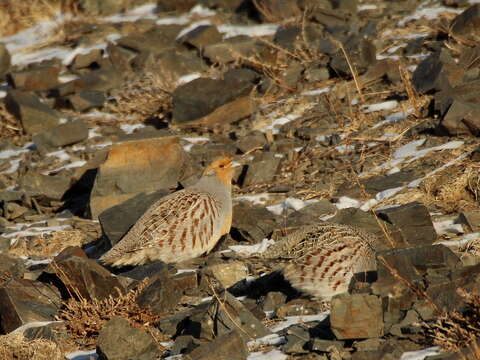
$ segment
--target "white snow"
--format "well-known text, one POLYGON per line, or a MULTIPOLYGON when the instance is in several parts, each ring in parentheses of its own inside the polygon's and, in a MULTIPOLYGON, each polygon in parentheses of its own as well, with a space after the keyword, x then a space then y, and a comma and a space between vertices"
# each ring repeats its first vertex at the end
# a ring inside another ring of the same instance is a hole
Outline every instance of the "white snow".
POLYGON ((22 160, 20 159, 13 159, 15 160, 10 160, 10 168, 7 169, 1 172, 0 173, 6 174, 10 174, 16 172, 18 169, 22 160))
POLYGON ((419 139, 421 140, 416 140, 408 143, 396 149, 393 155, 395 159, 403 159, 409 156, 413 156, 417 150, 418 147, 423 145, 425 143, 426 139, 419 139))
POLYGON ((356 208, 360 207, 361 203, 357 200, 345 196, 341 196, 334 205, 339 209, 342 209, 354 207, 356 208))
POLYGON ((319 201, 315 199, 307 200, 303 200, 289 197, 283 202, 282 203, 266 207, 268 210, 277 215, 281 215, 284 211, 288 209, 292 209, 296 211, 300 210, 306 206, 313 203, 317 202, 319 201))
POLYGON ((270 351, 265 353, 261 352, 253 352, 248 355, 247 360, 285 360, 289 357, 287 355, 276 349, 274 349, 270 351))
POLYGON ((279 335, 275 333, 273 333, 265 336, 248 342, 247 345, 249 346, 270 345, 276 346, 285 343, 285 337, 279 335))
POLYGON ((404 352, 401 357, 400 360, 422 360, 426 358, 428 356, 436 355, 440 354, 440 348, 437 346, 433 347, 432 347, 421 350, 415 351, 404 352))
POLYGON ((244 25, 231 25, 225 24, 217 27, 219 32, 224 34, 224 38, 228 38, 240 35, 245 35, 253 37, 259 37, 273 35, 275 34, 279 26, 280 25, 274 24, 248 25, 242 26, 244 25))
POLYGON ((20 154, 28 152, 30 150, 25 149, 21 149, 15 150, 8 149, 6 150, 0 151, 0 159, 5 159, 16 156, 20 155, 20 154))
POLYGON ((463 234, 464 232, 463 226, 461 224, 457 224, 455 223, 455 219, 450 219, 441 221, 435 222, 433 222, 433 225, 438 235, 449 233, 463 234))
MULTIPOLYGON (((52 259, 48 259, 34 260, 26 258, 24 259, 27 266, 31 266, 43 264, 47 264, 52 262, 52 259)), ((24 258, 22 255, 21 258, 24 258)))
POLYGON ((235 245, 229 246, 229 249, 244 256, 248 256, 265 252, 269 246, 275 243, 275 241, 271 239, 267 239, 265 238, 259 243, 252 245, 235 245))
POLYGON ((97 359, 98 357, 98 353, 97 355, 96 350, 86 350, 88 351, 82 350, 78 350, 72 352, 65 355, 66 358, 70 360, 89 360, 92 358, 97 359))
POLYGON ((377 5, 371 4, 361 4, 363 5, 358 5, 357 8, 358 11, 370 10, 374 10, 377 9, 377 5))
POLYGON ((389 100, 391 101, 387 101, 379 103, 367 105, 362 106, 364 112, 367 113, 380 111, 387 110, 391 110, 395 109, 399 105, 398 101, 394 100, 389 100))
POLYGON ((459 9, 455 9, 448 7, 439 6, 435 7, 423 7, 426 5, 421 4, 416 10, 415 12, 409 15, 398 21, 398 25, 403 27, 408 22, 412 20, 416 20, 420 19, 424 17, 429 20, 435 19, 439 17, 441 13, 447 12, 460 13, 463 11, 459 9))
POLYGON ((394 113, 388 116, 382 121, 372 126, 371 129, 375 129, 384 125, 392 123, 398 122, 405 119, 406 117, 414 112, 414 109, 411 109, 411 108, 404 111, 394 113))
POLYGON ((112 23, 125 22, 133 22, 139 19, 155 19, 156 17, 155 10, 157 5, 155 3, 151 3, 140 6, 121 14, 116 14, 106 17, 100 18, 100 21, 108 22, 112 23))
POLYGON ((476 240, 480 240, 480 234, 478 231, 477 233, 473 233, 462 235, 464 236, 456 240, 442 241, 435 244, 442 244, 446 246, 459 246, 467 244, 472 241, 476 240))
POLYGON ((90 138, 99 137, 102 135, 96 131, 100 129, 97 127, 94 128, 90 129, 89 128, 88 135, 89 140, 90 138))
POLYGON ((62 323, 62 321, 37 321, 33 322, 29 322, 22 325, 18 327, 10 333, 24 332, 23 331, 28 329, 33 328, 44 326, 54 323, 62 323))
POLYGON ((243 200, 251 202, 255 205, 264 205, 269 198, 269 194, 267 193, 258 193, 260 194, 252 195, 247 195, 239 196, 233 199, 234 200, 243 201, 243 200))
POLYGON ((286 317, 284 321, 278 323, 270 329, 273 332, 278 332, 292 325, 301 323, 305 323, 315 321, 323 321, 329 314, 329 312, 322 312, 322 313, 310 315, 288 316, 286 317))
POLYGON ((332 90, 332 87, 323 87, 325 88, 315 89, 317 90, 303 91, 301 94, 301 95, 306 96, 314 96, 329 92, 330 91, 332 90))
POLYGON ((271 125, 269 125, 259 130, 266 133, 268 130, 272 130, 272 134, 278 134, 280 131, 278 127, 282 126, 294 120, 299 118, 302 114, 288 114, 288 115, 276 118, 273 119, 271 125))
POLYGON ((84 166, 87 162, 88 161, 82 160, 78 160, 61 166, 54 169, 43 172, 42 174, 47 175, 52 174, 50 173, 55 173, 61 170, 66 169, 75 168, 84 166))
POLYGON ((195 29, 200 26, 209 25, 211 25, 212 24, 210 20, 200 20, 190 24, 186 27, 181 30, 178 34, 176 38, 176 40, 177 40, 191 31, 195 29))
POLYGON ((344 145, 339 145, 334 148, 341 154, 351 151, 355 150, 355 146, 353 145, 348 145, 342 144, 344 145))
POLYGON ((184 145, 183 148, 186 152, 190 152, 192 148, 195 144, 201 144, 210 141, 210 139, 206 137, 183 137, 182 139, 189 142, 189 144, 184 145))
MULTIPOLYGON (((72 227, 69 225, 58 225, 60 226, 40 227, 42 226, 32 227, 28 228, 24 230, 17 231, 10 233, 3 233, 1 236, 5 238, 11 238, 11 244, 14 244, 18 238, 29 236, 36 236, 50 233, 63 230, 69 229, 72 227)), ((8 226, 7 229, 11 229, 8 226)))
POLYGON ((120 128, 127 134, 132 134, 135 130, 146 127, 145 126, 145 125, 141 123, 137 123, 139 124, 124 124, 120 125, 120 128))
POLYGON ((186 15, 180 15, 182 16, 168 17, 162 18, 157 20, 156 23, 158 25, 171 25, 175 24, 178 25, 182 25, 187 24, 190 20, 188 16, 186 15))
POLYGON ((59 150, 57 151, 51 152, 46 154, 46 156, 52 156, 56 157, 61 161, 66 161, 70 159, 70 155, 64 150, 59 150))
POLYGON ((177 79, 176 84, 178 86, 188 83, 202 76, 200 73, 194 73, 190 74, 184 75, 177 79))

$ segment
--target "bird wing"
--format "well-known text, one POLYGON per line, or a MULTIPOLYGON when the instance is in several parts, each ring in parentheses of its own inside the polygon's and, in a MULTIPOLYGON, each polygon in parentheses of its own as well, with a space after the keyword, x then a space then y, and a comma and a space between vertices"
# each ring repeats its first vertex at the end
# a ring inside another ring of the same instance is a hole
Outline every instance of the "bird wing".
POLYGON ((215 233, 215 225, 218 221, 220 214, 220 204, 214 197, 207 193, 193 190, 182 190, 157 201, 144 213, 123 239, 111 249, 112 255, 135 252, 151 248, 156 248, 169 252, 172 258, 174 254, 192 250, 200 250, 207 247, 208 242, 215 233))

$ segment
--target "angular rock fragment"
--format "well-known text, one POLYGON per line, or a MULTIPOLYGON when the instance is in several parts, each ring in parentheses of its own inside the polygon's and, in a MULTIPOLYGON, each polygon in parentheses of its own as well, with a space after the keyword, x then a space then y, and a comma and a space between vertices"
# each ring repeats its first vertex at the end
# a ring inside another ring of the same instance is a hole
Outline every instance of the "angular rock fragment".
POLYGON ((212 342, 206 343, 196 348, 186 356, 190 360, 245 360, 249 353, 246 343, 239 330, 234 330, 214 339, 212 342))
POLYGON ((275 215, 263 207, 257 206, 253 206, 246 202, 242 202, 235 205, 233 211, 237 215, 233 218, 232 227, 232 237, 240 241, 242 240, 246 240, 253 243, 256 243, 261 241, 269 236, 277 226, 275 215))
POLYGON ((271 182, 274 178, 276 174, 281 161, 282 160, 274 155, 275 154, 268 152, 270 153, 264 153, 262 157, 258 160, 249 165, 242 186, 249 186, 259 184, 267 183, 271 182))
POLYGON ((60 72, 60 66, 38 66, 23 71, 15 72, 9 74, 9 79, 11 83, 15 88, 24 91, 38 91, 47 90, 54 87, 58 84, 58 76, 60 72))
POLYGON ((164 137, 166 138, 147 139, 135 141, 128 141, 113 145, 107 156, 106 161, 100 167, 95 180, 90 199, 90 207, 93 218, 97 218, 100 213, 109 208, 119 204, 143 192, 175 189, 182 176, 187 156, 176 137, 164 137), (143 176, 135 176, 141 174, 143 176))
POLYGON ((207 46, 222 41, 222 36, 215 26, 209 25, 201 25, 182 36, 179 40, 184 43, 186 43, 193 46, 199 50, 201 50, 207 46))
POLYGON ((452 21, 450 25, 450 30, 452 34, 456 40, 462 43, 470 46, 478 44, 478 34, 480 30, 480 7, 478 4, 474 4, 455 17, 452 21))
POLYGON ((451 136, 458 136, 465 135, 480 136, 480 121, 477 115, 480 108, 478 104, 471 102, 467 102, 456 100, 454 100, 450 107, 441 120, 439 125, 439 129, 451 136))
POLYGON ((76 93, 68 97, 68 99, 74 110, 81 112, 89 110, 93 108, 100 107, 103 105, 106 100, 106 96, 103 92, 94 90, 81 90, 76 93))
POLYGON ((88 128, 84 121, 80 119, 77 119, 57 126, 42 132, 36 135, 32 139, 39 151, 46 152, 52 151, 59 147, 74 144, 82 141, 88 138, 88 128))
POLYGON ((16 90, 10 90, 5 99, 7 109, 20 121, 25 132, 32 135, 35 135, 58 125, 60 120, 60 115, 48 106, 43 103, 34 95, 16 90))
POLYGON ((2 332, 7 333, 28 322, 41 321, 51 321, 57 313, 61 304, 61 299, 60 294, 54 286, 49 286, 37 281, 22 279, 8 281, 0 289, 0 304, 1 302, 0 312, 2 332))
POLYGON ((381 298, 373 295, 363 294, 343 294, 332 297, 331 306, 331 311, 330 318, 331 328, 337 339, 353 339, 374 338, 382 336, 384 332, 383 314, 382 307, 382 302, 381 298))
POLYGON ((399 234, 392 234, 392 236, 399 239, 399 243, 397 243, 396 247, 412 246, 433 243, 437 237, 428 209, 422 204, 417 202, 407 204, 379 211, 379 217, 387 221, 391 224, 398 230, 399 234))
POLYGON ((27 172, 20 180, 21 188, 30 193, 30 196, 43 196, 50 199, 57 200, 61 200, 64 195, 70 187, 71 179, 62 175, 44 175, 33 172, 27 172))
POLYGON ((10 67, 10 63, 11 57, 9 52, 4 43, 0 43, 0 77, 3 78, 8 71, 10 67))
POLYGON ((248 269, 243 263, 238 261, 233 262, 216 264, 207 266, 204 271, 207 274, 214 277, 225 289, 246 278, 248 274, 248 269))
POLYGON ((150 278, 146 286, 137 297, 136 301, 139 306, 145 308, 149 308, 154 314, 163 314, 174 309, 179 302, 182 295, 182 290, 178 287, 177 287, 175 282, 170 276, 167 270, 165 269, 150 278))
POLYGON ((146 332, 140 329, 131 327, 127 319, 119 318, 113 318, 105 323, 100 332, 97 341, 97 351, 100 359, 109 360, 127 360, 131 359, 148 360, 154 360, 160 357, 161 353, 154 338, 146 332))

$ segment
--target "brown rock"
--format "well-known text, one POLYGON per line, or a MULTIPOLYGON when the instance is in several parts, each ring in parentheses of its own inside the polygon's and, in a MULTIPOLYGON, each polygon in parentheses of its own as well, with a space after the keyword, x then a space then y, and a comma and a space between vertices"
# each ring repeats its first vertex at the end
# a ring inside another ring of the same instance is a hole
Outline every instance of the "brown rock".
POLYGON ((184 357, 189 360, 245 360, 249 353, 245 342, 240 335, 238 331, 232 331, 224 335, 217 337, 214 341, 202 345, 198 347, 184 357))
POLYGON ((26 91, 38 91, 47 90, 54 87, 58 84, 58 77, 60 70, 60 66, 40 66, 34 68, 17 72, 12 73, 9 75, 11 84, 17 89, 20 89, 26 91))
POLYGON ((381 299, 377 296, 365 294, 343 294, 332 297, 331 306, 331 311, 330 318, 331 328, 337 339, 352 339, 373 338, 383 336, 384 330, 382 304, 381 299))
POLYGON ((108 154, 106 161, 100 166, 90 198, 90 207, 93 218, 97 218, 100 213, 109 208, 119 204, 143 192, 154 191, 164 189, 169 190, 177 187, 178 182, 182 176, 183 167, 187 157, 183 149, 179 144, 177 137, 166 137, 164 138, 147 139, 135 141, 128 141, 113 145, 108 154))

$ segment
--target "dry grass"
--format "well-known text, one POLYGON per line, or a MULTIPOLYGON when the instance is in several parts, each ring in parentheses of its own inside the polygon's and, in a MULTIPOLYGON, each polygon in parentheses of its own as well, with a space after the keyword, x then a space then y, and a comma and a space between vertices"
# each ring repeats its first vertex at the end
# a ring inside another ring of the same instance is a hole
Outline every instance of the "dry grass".
POLYGON ((16 359, 17 360, 29 360, 33 359, 38 360, 63 360, 64 358, 63 353, 58 344, 46 339, 41 339, 29 340, 24 338, 22 332, 14 332, 7 335, 0 336, 0 358, 6 360, 16 359))
POLYGON ((30 256, 35 255, 44 258, 48 258, 53 256, 69 246, 77 246, 81 247, 87 241, 85 234, 79 230, 63 230, 31 237, 20 238, 9 251, 9 253, 20 256, 30 256))
MULTIPOLYGON (((458 289, 458 293, 464 299, 466 306, 465 311, 461 312, 450 312, 441 316, 433 323, 429 323, 425 324, 427 334, 435 345, 439 345, 443 350, 448 351, 456 352, 469 345, 480 335, 480 295, 477 293, 469 293, 462 289, 458 289)), ((478 360, 480 357, 476 357, 478 360)))
MULTIPOLYGON (((74 296, 64 303, 64 307, 57 316, 57 320, 63 320, 70 335, 77 345, 84 347, 93 347, 103 325, 109 320, 114 317, 119 317, 127 319, 131 326, 142 329, 150 333, 158 343, 164 340, 159 338, 152 333, 153 325, 161 316, 153 314, 150 310, 139 307, 135 301, 137 297, 147 284, 144 280, 136 288, 131 290, 125 294, 120 293, 115 297, 111 295, 103 300, 94 299, 90 300, 85 299, 77 290, 74 296)), ((62 279, 61 269, 59 273, 62 279)))
POLYGON ((115 94, 113 103, 108 104, 105 111, 115 113, 122 117, 129 122, 142 122, 154 118, 162 119, 171 109, 171 93, 175 87, 175 80, 168 76, 168 74, 147 74, 138 79, 128 82, 115 94))

